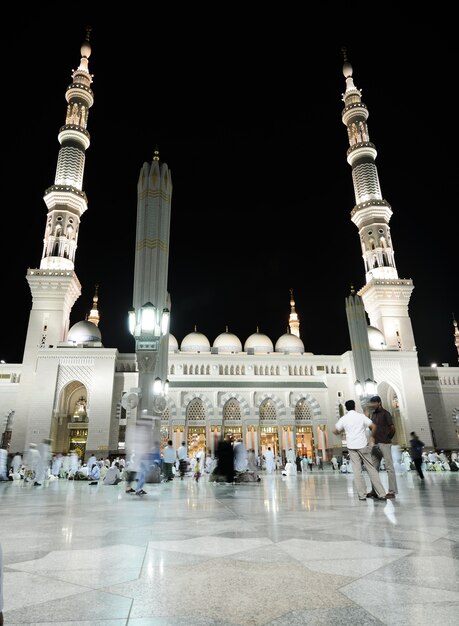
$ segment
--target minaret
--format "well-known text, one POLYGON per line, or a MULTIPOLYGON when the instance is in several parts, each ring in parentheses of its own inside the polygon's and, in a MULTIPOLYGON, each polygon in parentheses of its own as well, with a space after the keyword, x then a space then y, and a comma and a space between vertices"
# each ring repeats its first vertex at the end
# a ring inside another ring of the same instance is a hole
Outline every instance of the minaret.
POLYGON ((295 309, 295 302, 293 296, 293 289, 290 289, 290 301, 291 311, 289 317, 289 330, 290 334, 296 335, 300 339, 300 333, 299 328, 300 324, 298 316, 295 309))
POLYGON ((459 334, 458 323, 455 317, 454 312, 453 314, 453 320, 454 332, 455 346, 457 350, 458 354, 458 362, 459 360, 459 334))
POLYGON ((377 153, 375 146, 370 140, 367 119, 369 115, 368 109, 361 99, 361 91, 355 87, 353 80, 353 69, 347 58, 347 51, 343 48, 344 58, 343 73, 346 80, 346 89, 342 98, 345 105, 341 118, 347 128, 350 147, 347 152, 347 161, 351 165, 356 205, 351 212, 351 219, 358 228, 366 276, 366 284, 359 292, 363 300, 371 325, 379 329, 384 335, 387 348, 408 351, 416 350, 411 321, 408 314, 408 304, 414 287, 411 279, 399 279, 395 263, 395 257, 389 225, 392 212, 390 205, 382 196, 375 161, 377 153))
POLYGON ((60 144, 54 184, 45 191, 44 199, 48 208, 40 269, 28 269, 27 277, 33 300, 26 343, 26 350, 53 345, 65 340, 69 327, 70 313, 74 303, 81 293, 81 287, 74 270, 74 266, 81 215, 87 210, 87 199, 82 187, 85 162, 85 152, 91 142, 87 130, 88 112, 94 101, 91 89, 92 78, 88 70, 88 61, 91 51, 89 40, 90 29, 88 27, 85 41, 81 47, 81 57, 79 66, 72 74, 72 82, 67 89, 65 96, 68 103, 64 125, 59 129, 58 138, 60 144))
MULTIPOLYGON (((32 294, 32 308, 30 314, 24 351, 22 372, 12 442, 13 449, 24 450, 29 441, 36 441, 36 434, 29 433, 34 403, 30 397, 36 363, 40 349, 52 347, 65 340, 68 332, 71 309, 81 293, 81 286, 74 270, 74 265, 81 214, 87 209, 87 200, 82 188, 85 160, 85 151, 90 143, 89 134, 87 130, 88 112, 93 103, 93 94, 90 88, 93 78, 88 69, 88 60, 92 50, 89 41, 90 28, 80 49, 81 57, 78 68, 72 72, 72 82, 67 89, 65 96, 68 103, 64 125, 59 129, 58 138, 60 144, 54 184, 45 191, 44 199, 48 208, 40 269, 28 269, 26 277, 32 294)), ((44 436, 49 437, 49 431, 44 436)))
POLYGON ((96 285, 95 288, 95 293, 93 299, 93 303, 92 308, 88 317, 87 320, 93 323, 97 326, 99 325, 100 319, 100 315, 98 309, 98 285, 96 285))

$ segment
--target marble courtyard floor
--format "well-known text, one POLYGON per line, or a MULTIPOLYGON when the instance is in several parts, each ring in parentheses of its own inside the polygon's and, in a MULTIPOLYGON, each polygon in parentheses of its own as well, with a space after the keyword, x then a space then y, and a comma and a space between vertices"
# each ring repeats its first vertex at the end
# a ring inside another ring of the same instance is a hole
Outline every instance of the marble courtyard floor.
MULTIPOLYGON (((331 625, 450 626, 459 624, 459 472, 427 473, 423 484, 414 472, 398 477, 399 496, 388 502, 358 501, 351 475, 316 470, 304 476, 263 475, 260 483, 233 485, 209 483, 206 477, 198 484, 190 477, 168 483, 146 485, 148 496, 125 495, 123 482, 117 486, 90 486, 85 482, 55 481, 41 487, 9 482, 0 482, 0 540, 4 555, 4 625, 79 626, 263 626, 331 625)), ((380 475, 387 486, 386 474, 380 475)))

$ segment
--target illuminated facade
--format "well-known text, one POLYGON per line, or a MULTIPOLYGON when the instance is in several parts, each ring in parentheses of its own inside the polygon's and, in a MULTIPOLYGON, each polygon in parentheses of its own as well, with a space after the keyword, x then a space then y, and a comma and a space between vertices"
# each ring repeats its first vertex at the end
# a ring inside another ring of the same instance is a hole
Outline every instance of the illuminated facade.
MULTIPOLYGON (((136 418, 137 408, 125 400, 139 385, 138 355, 104 348, 99 326, 97 287, 89 319, 69 327, 70 312, 82 289, 73 268, 81 216, 88 206, 82 186, 86 151, 90 143, 87 128, 89 110, 94 101, 88 64, 91 51, 89 35, 81 48, 81 61, 65 94, 68 103, 64 125, 59 131, 60 148, 54 184, 44 193, 48 209, 41 266, 26 272, 32 295, 32 306, 22 364, 0 364, 0 410, 5 417, 3 444, 12 452, 25 450, 29 443, 52 437, 54 451, 67 452, 73 448, 87 458, 93 451, 99 456, 123 453, 126 427, 136 418)), ((326 460, 341 447, 341 440, 331 433, 334 425, 343 412, 345 399, 356 397, 356 371, 352 350, 340 355, 323 356, 306 352, 300 336, 300 322, 290 290, 290 316, 286 307, 287 332, 275 341, 257 331, 243 342, 227 329, 211 343, 204 334, 194 331, 178 342, 173 335, 168 335, 167 370, 169 389, 160 428, 162 441, 172 438, 176 447, 186 438, 191 453, 201 447, 214 452, 218 438, 229 432, 260 454, 269 444, 281 456, 291 447, 301 455, 320 455, 326 460)), ((349 135, 348 161, 351 166, 356 202, 350 217, 358 228, 366 274, 366 284, 359 292, 370 321, 368 332, 370 357, 377 392, 396 420, 396 442, 406 445, 414 429, 426 444, 449 449, 458 447, 456 426, 450 416, 459 405, 459 367, 438 368, 435 381, 429 368, 419 368, 408 307, 413 285, 411 279, 398 278, 389 225, 392 209, 381 196, 375 160, 377 151, 369 139, 367 108, 353 82, 353 69, 346 58, 343 69, 346 85, 342 118, 349 135)), ((144 164, 139 177, 140 194, 145 171, 157 182, 159 198, 165 171, 169 203, 173 186, 166 166, 155 158, 151 164, 144 164)), ((163 263, 163 272, 152 279, 161 282, 161 294, 166 294, 167 263, 163 263)), ((164 296, 158 306, 169 306, 164 296)), ((140 296, 138 307, 146 305, 140 296)))

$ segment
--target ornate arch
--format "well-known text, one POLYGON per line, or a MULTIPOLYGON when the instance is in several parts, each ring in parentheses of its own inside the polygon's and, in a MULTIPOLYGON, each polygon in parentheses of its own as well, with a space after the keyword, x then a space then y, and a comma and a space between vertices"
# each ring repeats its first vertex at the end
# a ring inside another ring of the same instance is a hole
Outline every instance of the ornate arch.
POLYGON ((214 411, 213 406, 208 397, 201 393, 197 392, 193 392, 185 395, 183 402, 184 411, 186 416, 186 410, 189 403, 196 398, 201 400, 206 410, 207 417, 214 417, 214 411))
POLYGON ((316 398, 307 393, 298 393, 291 397, 291 409, 294 409, 299 400, 304 399, 310 406, 312 410, 313 418, 318 418, 322 416, 321 406, 316 398))
POLYGON ((219 418, 223 419, 223 408, 227 402, 231 399, 235 399, 239 404, 241 408, 242 412, 242 417, 249 416, 250 414, 250 408, 247 402, 240 394, 232 392, 228 392, 223 395, 220 399, 219 404, 217 408, 217 414, 219 418))
POLYGON ((285 417, 286 413, 285 404, 276 396, 272 394, 266 393, 258 396, 255 408, 256 415, 259 419, 259 410, 260 406, 265 400, 269 400, 273 402, 276 408, 276 412, 279 417, 285 417))
MULTIPOLYGON (((87 400, 89 405, 92 387, 93 373, 93 369, 92 365, 76 363, 78 364, 60 364, 58 370, 58 376, 56 390, 55 402, 59 403, 59 399, 65 387, 72 383, 78 386, 84 386, 87 391, 87 400)), ((58 410, 58 405, 53 408, 58 410)))

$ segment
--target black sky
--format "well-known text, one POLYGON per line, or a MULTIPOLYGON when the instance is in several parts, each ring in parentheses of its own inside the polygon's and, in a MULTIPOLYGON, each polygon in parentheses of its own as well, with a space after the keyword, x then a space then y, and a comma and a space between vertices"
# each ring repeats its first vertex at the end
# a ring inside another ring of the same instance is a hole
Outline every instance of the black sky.
POLYGON ((88 211, 82 216, 75 268, 83 290, 72 311, 71 324, 85 318, 91 308, 95 283, 99 284, 100 325, 104 346, 132 353, 135 345, 127 330, 127 313, 132 304, 137 182, 143 162, 152 160, 155 147, 171 170, 173 185, 169 277, 172 306, 171 331, 179 341, 196 326, 212 342, 227 327, 244 342, 258 328, 275 342, 288 328, 290 287, 294 292, 304 350, 319 354, 339 354, 351 348, 344 305, 352 284, 360 290, 365 280, 357 229, 349 217, 355 201, 350 167, 346 161, 347 135, 341 117, 344 87, 342 46, 347 46, 355 81, 369 110, 369 132, 378 152, 376 162, 383 196, 394 209, 390 224, 399 278, 411 278, 415 286, 409 308, 421 365, 446 362, 457 364, 452 320, 459 317, 457 266, 457 205, 455 185, 458 175, 455 82, 457 56, 453 39, 441 27, 411 24, 410 29, 347 29, 335 34, 324 21, 304 29, 294 15, 276 22, 275 15, 256 30, 248 23, 233 18, 220 30, 208 29, 196 16, 193 25, 123 14, 104 19, 43 10, 18 22, 6 33, 8 83, 3 95, 8 104, 3 122, 3 209, 1 213, 3 297, 13 311, 0 346, 0 359, 21 362, 32 299, 26 278, 27 268, 39 268, 46 215, 43 193, 53 183, 59 147, 57 133, 65 118, 65 92, 78 61, 87 23, 92 25, 90 68, 95 101, 87 121, 92 143, 86 153, 84 188, 88 198, 88 211), (424 46, 435 37, 436 46, 424 46))

